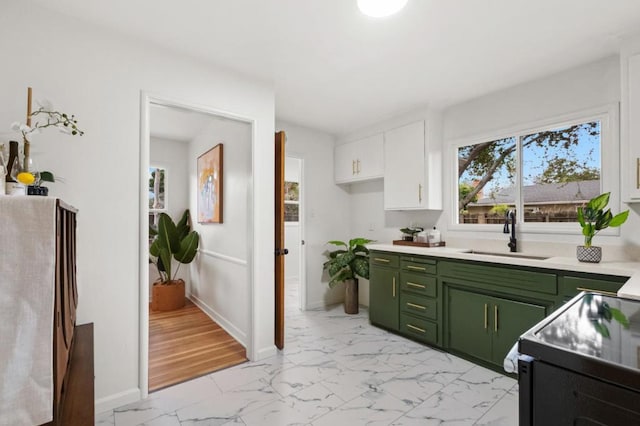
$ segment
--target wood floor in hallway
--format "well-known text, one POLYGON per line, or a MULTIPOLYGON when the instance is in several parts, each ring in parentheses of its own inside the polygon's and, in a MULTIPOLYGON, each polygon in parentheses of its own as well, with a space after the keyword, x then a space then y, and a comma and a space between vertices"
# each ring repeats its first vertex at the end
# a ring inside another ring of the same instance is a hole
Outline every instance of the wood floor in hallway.
POLYGON ((149 310, 149 388, 150 392, 247 361, 245 348, 239 343, 193 303, 187 300, 186 307, 174 311, 166 312, 161 312, 149 310))

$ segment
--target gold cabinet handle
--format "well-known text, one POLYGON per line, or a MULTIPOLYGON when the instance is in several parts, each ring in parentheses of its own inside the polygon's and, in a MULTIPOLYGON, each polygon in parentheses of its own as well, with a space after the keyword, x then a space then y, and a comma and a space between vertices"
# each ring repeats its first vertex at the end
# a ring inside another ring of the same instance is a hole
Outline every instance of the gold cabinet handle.
POLYGON ((390 260, 382 258, 374 258, 374 261, 379 262, 386 263, 390 263, 390 260))
POLYGON ((497 332, 498 332, 498 306, 496 305, 494 305, 494 331, 497 332))
POLYGON ((425 334, 426 332, 426 330, 412 325, 411 324, 407 324, 407 327, 415 331, 421 332, 421 333, 425 334))
POLYGON ((637 158, 637 169, 636 171, 637 189, 640 189, 640 158, 637 158))
POLYGON ((417 271, 426 271, 426 268, 422 267, 419 267, 411 265, 407 265, 407 269, 417 271))
POLYGON ((424 310, 428 309, 424 306, 408 302, 405 304, 410 307, 418 309, 424 310))
POLYGON ((425 287, 427 286, 423 285, 407 281, 406 283, 407 285, 408 286, 423 289, 427 288, 425 287))
POLYGON ((577 287, 576 289, 577 291, 581 291, 597 293, 607 296, 617 297, 617 293, 613 292, 606 291, 600 290, 591 289, 589 288, 577 287))
POLYGON ((392 295, 394 299, 396 296, 396 279, 397 278, 393 277, 392 284, 392 295))
POLYGON ((422 184, 419 184, 419 188, 418 193, 419 203, 423 202, 422 201, 422 184))
POLYGON ((488 304, 485 303, 484 306, 484 329, 486 330, 488 327, 488 304))

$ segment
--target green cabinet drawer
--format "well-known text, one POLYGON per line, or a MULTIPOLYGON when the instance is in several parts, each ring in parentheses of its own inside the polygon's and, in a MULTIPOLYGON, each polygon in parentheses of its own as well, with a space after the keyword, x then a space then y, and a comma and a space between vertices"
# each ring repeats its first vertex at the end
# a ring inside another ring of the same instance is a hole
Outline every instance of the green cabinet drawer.
POLYGON ((564 296, 572 297, 583 291, 588 291, 601 292, 604 294, 610 294, 615 295, 617 292, 628 278, 626 277, 611 277, 611 280, 589 278, 585 278, 574 276, 559 276, 559 293, 564 296))
POLYGON ((418 318, 414 316, 402 313, 400 316, 400 331, 404 334, 428 343, 437 344, 438 340, 437 331, 437 324, 430 321, 418 318))
POLYGON ((428 259, 423 260, 414 258, 401 258, 401 270, 405 271, 422 274, 437 274, 437 266, 435 262, 428 259))
POLYGON ((496 266, 472 263, 468 263, 447 261, 441 261, 438 265, 440 275, 478 283, 484 283, 509 288, 556 295, 557 294, 557 278, 555 273, 530 270, 519 267, 496 266))
POLYGON ((419 317, 433 320, 437 320, 437 299, 434 299, 402 292, 400 295, 400 308, 402 312, 411 313, 419 317))
POLYGON ((399 256, 382 252, 370 252, 370 261, 371 265, 382 266, 397 268, 399 265, 399 256))
POLYGON ((407 291, 431 297, 437 297, 437 282, 436 277, 402 271, 400 274, 401 286, 401 290, 407 291))

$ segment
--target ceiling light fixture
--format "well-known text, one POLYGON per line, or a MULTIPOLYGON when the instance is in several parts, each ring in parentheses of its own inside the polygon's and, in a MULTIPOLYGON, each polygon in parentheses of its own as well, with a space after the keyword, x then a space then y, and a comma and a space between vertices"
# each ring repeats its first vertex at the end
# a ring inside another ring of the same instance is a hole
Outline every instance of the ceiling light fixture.
POLYGON ((357 0, 358 7, 362 13, 368 16, 376 18, 386 17, 394 14, 400 11, 407 4, 408 0, 357 0))

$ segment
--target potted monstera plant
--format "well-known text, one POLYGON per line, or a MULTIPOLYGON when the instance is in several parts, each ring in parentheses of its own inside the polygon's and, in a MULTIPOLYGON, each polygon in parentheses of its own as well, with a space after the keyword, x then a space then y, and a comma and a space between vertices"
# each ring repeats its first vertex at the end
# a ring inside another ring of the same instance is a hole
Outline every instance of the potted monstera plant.
POLYGON ((159 277, 153 284, 152 295, 152 310, 168 311, 180 308, 185 305, 185 281, 177 278, 177 273, 181 264, 187 264, 193 261, 199 244, 199 236, 197 232, 192 230, 189 209, 185 211, 177 224, 165 213, 160 214, 157 228, 150 228, 150 234, 154 237, 149 249, 150 257, 150 262, 156 266, 159 277), (177 261, 177 267, 173 269, 173 260, 177 261))
POLYGON ((601 247, 592 245, 592 239, 598 232, 609 227, 619 227, 627 220, 629 213, 629 209, 614 216, 609 209, 605 209, 609 201, 610 195, 610 191, 595 197, 590 200, 584 208, 579 207, 577 211, 577 219, 582 228, 582 233, 585 238, 585 242, 583 246, 577 246, 577 259, 582 262, 597 263, 601 261, 602 255, 602 251, 601 247))
POLYGON ((330 280, 328 284, 330 288, 342 282, 345 282, 345 301, 344 305, 345 313, 350 314, 357 314, 359 310, 358 299, 358 276, 369 280, 369 251, 365 245, 374 241, 364 238, 353 238, 348 243, 337 240, 327 242, 339 248, 327 253, 328 260, 324 263, 323 268, 329 273, 330 280))

